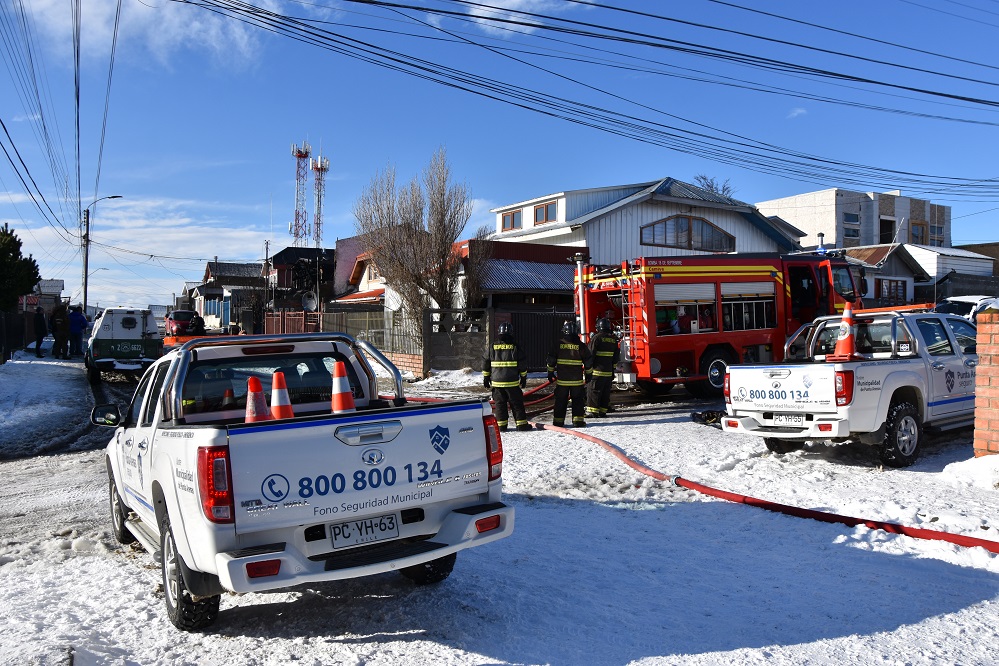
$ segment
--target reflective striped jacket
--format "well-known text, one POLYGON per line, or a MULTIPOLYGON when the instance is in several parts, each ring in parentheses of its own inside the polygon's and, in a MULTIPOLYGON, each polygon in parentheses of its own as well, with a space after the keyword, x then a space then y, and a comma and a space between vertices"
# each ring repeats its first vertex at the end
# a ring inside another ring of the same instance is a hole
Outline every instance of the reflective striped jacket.
POLYGON ((588 347, 580 341, 577 336, 559 338, 547 357, 547 367, 549 372, 556 372, 558 386, 584 386, 584 374, 589 373, 591 365, 591 355, 588 347))
POLYGON ((483 378, 489 378, 493 387, 502 388, 510 388, 520 385, 521 377, 527 375, 526 355, 516 343, 512 335, 501 335, 487 350, 483 357, 483 378))
POLYGON ((592 373, 594 377, 612 377, 614 374, 614 370, 619 358, 619 353, 618 340, 613 334, 599 334, 594 335, 590 342, 590 350, 593 357, 593 371, 592 373))

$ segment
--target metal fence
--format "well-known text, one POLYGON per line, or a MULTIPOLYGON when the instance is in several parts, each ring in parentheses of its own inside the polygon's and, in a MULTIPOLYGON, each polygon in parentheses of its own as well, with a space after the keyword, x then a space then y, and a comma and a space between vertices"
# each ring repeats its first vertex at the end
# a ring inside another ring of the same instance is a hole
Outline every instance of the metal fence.
POLYGON ((0 312, 0 364, 4 363, 11 358, 15 351, 25 348, 26 340, 25 318, 21 313, 7 312, 0 312))
POLYGON ((422 349, 417 336, 413 334, 412 324, 398 314, 375 306, 368 308, 362 306, 348 310, 341 310, 321 313, 297 311, 286 311, 270 312, 265 314, 265 332, 269 334, 321 332, 342 332, 359 339, 369 341, 382 351, 388 353, 422 354, 422 349))

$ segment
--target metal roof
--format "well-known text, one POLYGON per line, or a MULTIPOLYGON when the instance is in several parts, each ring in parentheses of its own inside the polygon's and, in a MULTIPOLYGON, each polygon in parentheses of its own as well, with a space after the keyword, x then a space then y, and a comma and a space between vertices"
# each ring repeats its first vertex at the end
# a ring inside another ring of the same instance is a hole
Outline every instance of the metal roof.
POLYGON ((574 266, 568 263, 555 264, 506 259, 490 259, 485 267, 482 288, 486 292, 535 291, 552 291, 573 292, 574 266))
POLYGON ((210 261, 208 264, 208 269, 213 277, 217 279, 224 277, 257 278, 262 276, 263 263, 246 263, 220 262, 210 261))
POLYGON ((668 177, 663 179, 655 190, 654 194, 672 198, 698 200, 727 206, 742 207, 751 207, 751 205, 739 200, 687 183, 668 177))

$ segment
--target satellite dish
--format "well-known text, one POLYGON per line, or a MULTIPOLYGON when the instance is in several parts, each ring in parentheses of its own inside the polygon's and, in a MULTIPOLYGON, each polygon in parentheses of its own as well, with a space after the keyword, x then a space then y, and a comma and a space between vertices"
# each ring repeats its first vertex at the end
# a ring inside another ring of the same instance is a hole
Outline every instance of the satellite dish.
POLYGON ((317 307, 317 299, 316 294, 310 291, 303 294, 302 301, 303 309, 306 311, 312 312, 316 311, 317 307))

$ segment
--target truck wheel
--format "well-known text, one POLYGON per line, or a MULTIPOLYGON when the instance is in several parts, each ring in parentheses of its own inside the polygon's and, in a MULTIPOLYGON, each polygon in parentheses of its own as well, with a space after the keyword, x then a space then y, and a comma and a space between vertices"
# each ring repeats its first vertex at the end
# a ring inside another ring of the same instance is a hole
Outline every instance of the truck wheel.
POLYGON ((642 380, 638 380, 636 384, 640 392, 649 397, 661 397, 667 395, 673 388, 675 384, 664 384, 652 381, 642 380))
POLYGON ((799 450, 803 448, 804 442, 793 440, 789 440, 777 438, 764 438, 764 442, 768 450, 776 454, 784 454, 799 450))
POLYGON ((91 365, 88 365, 87 370, 87 378, 91 384, 97 384, 101 382, 101 371, 97 368, 91 365))
POLYGON ((723 350, 715 350, 708 353, 701 359, 700 368, 701 374, 707 375, 708 379, 699 381, 690 382, 686 384, 687 389, 694 397, 703 398, 717 398, 723 396, 724 378, 731 361, 728 353, 723 350))
POLYGON ((446 579, 452 572, 456 559, 456 552, 452 554, 418 565, 401 569, 401 573, 406 577, 418 585, 426 585, 439 583, 446 579))
POLYGON ((891 405, 886 423, 884 436, 880 449, 880 460, 886 465, 897 468, 911 466, 915 461, 918 454, 922 431, 922 426, 916 406, 908 401, 901 401, 891 405))
POLYGON ((110 477, 109 482, 109 499, 113 534, 118 543, 125 545, 132 543, 136 540, 134 536, 125 526, 126 518, 130 510, 122 501, 116 487, 114 479, 110 477))
POLYGON ((179 629, 185 631, 195 631, 205 628, 214 623, 218 615, 221 595, 202 597, 196 601, 187 588, 183 578, 181 557, 177 550, 168 517, 164 516, 161 526, 161 564, 164 590, 168 615, 171 622, 179 629))

